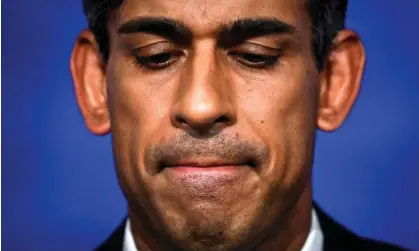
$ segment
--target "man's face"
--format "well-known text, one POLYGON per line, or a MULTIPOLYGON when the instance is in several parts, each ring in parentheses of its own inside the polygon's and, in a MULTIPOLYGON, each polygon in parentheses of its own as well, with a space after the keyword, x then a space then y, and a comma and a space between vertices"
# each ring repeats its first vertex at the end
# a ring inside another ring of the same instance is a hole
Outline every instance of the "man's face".
POLYGON ((173 240, 172 245, 185 249, 222 250, 226 248, 236 248, 261 238, 274 224, 278 224, 287 209, 294 204, 309 186, 312 160, 319 84, 319 78, 312 52, 311 35, 308 15, 302 1, 254 0, 224 1, 190 0, 127 0, 110 21, 110 57, 106 68, 107 92, 114 152, 118 176, 131 210, 140 220, 148 218, 152 228, 173 240))

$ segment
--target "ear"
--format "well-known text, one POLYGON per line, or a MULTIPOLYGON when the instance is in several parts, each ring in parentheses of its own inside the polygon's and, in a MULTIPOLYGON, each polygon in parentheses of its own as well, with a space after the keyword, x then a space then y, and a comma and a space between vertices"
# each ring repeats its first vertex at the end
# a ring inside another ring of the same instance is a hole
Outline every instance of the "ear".
POLYGON ((74 85, 75 92, 78 104, 85 121, 86 125, 91 132, 97 135, 104 135, 110 132, 110 123, 109 112, 107 104, 106 83, 106 68, 99 49, 93 34, 90 30, 85 30, 80 33, 77 39, 72 52, 70 64, 74 85))
POLYGON ((358 95, 365 64, 365 49, 358 35, 354 32, 350 30, 343 30, 338 33, 335 39, 320 78, 320 91, 319 106, 317 124, 318 128, 324 131, 332 131, 337 129, 343 122, 348 115, 358 95))

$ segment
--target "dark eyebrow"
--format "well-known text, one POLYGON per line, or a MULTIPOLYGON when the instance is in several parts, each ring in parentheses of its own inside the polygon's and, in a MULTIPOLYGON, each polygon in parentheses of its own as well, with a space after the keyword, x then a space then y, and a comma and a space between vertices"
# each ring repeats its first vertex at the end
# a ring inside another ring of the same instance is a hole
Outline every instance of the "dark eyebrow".
MULTIPOLYGON (((243 19, 238 19, 231 23, 222 25, 219 33, 218 34, 219 43, 223 46, 229 47, 242 42, 249 38, 268 35, 276 33, 283 34, 294 34, 296 31, 296 27, 274 18, 247 18, 243 19)), ((190 29, 180 21, 164 17, 141 17, 124 23, 116 30, 120 34, 131 34, 141 32, 155 34, 181 44, 188 44, 192 40, 193 35, 190 29)))
POLYGON ((219 35, 219 39, 221 44, 228 47, 237 44, 241 43, 246 40, 254 37, 265 36, 273 34, 292 34, 296 33, 296 27, 294 26, 274 18, 251 18, 249 19, 238 19, 230 24, 224 25, 219 35))
POLYGON ((134 19, 126 22, 119 27, 117 31, 120 34, 131 34, 141 32, 155 34, 166 38, 179 43, 187 43, 191 41, 192 37, 192 32, 182 23, 178 21, 169 18, 159 17, 142 17, 140 18, 134 19))

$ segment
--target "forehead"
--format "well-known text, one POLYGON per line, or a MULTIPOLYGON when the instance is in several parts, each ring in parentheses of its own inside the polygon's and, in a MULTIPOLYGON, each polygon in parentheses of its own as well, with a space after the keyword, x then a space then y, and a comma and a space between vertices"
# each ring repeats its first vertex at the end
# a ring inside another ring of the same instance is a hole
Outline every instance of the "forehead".
POLYGON ((117 13, 116 27, 128 21, 136 18, 148 16, 157 17, 165 17, 180 21, 186 25, 195 35, 207 33, 217 29, 221 25, 231 22, 240 18, 253 18, 257 17, 270 18, 275 18, 292 25, 301 31, 308 30, 307 28, 309 23, 308 14, 303 0, 125 0, 124 3, 117 13))

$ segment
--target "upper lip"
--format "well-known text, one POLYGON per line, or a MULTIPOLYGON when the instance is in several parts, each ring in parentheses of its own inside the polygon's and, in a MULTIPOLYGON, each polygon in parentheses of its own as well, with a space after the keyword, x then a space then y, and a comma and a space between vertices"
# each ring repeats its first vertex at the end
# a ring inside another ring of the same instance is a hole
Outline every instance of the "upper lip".
POLYGON ((242 161, 232 161, 224 160, 216 158, 190 158, 186 159, 170 163, 171 162, 164 163, 163 167, 177 167, 182 166, 201 167, 208 167, 229 166, 233 166, 248 165, 249 163, 242 161))

